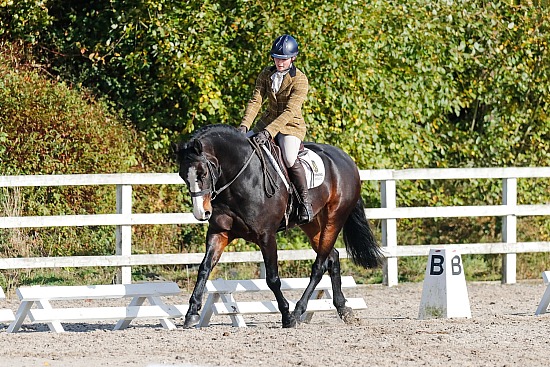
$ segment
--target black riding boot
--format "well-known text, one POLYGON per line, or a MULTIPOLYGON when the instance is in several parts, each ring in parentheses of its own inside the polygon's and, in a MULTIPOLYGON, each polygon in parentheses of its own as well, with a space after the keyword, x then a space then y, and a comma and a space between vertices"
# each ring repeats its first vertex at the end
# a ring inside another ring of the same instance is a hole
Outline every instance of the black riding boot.
POLYGON ((289 176, 293 183, 301 200, 301 204, 298 209, 298 225, 309 223, 313 220, 313 211, 311 202, 308 195, 308 190, 307 181, 304 169, 301 163, 297 160, 293 166, 288 169, 289 176))

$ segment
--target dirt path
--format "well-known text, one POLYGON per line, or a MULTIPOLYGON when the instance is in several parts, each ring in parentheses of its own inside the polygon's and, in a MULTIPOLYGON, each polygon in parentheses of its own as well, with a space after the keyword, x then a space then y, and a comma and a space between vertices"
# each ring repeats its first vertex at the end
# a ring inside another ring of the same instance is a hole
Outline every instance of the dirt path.
MULTIPOLYGON (((472 319, 417 320, 423 284, 404 284, 390 288, 379 285, 362 286, 346 292, 346 296, 363 296, 370 308, 356 313, 362 320, 362 325, 350 326, 342 324, 333 313, 316 314, 310 324, 303 324, 295 329, 281 329, 278 315, 247 317, 250 328, 232 328, 227 317, 212 317, 213 325, 207 328, 187 330, 181 328, 171 331, 165 330, 155 323, 138 323, 124 331, 110 331, 114 323, 82 324, 66 324, 68 332, 61 334, 49 333, 44 325, 26 325, 23 332, 12 334, 5 333, 6 325, 0 326, 0 366, 20 367, 113 366, 153 366, 166 365, 189 366, 394 366, 547 366, 550 353, 550 314, 533 316, 545 288, 541 280, 508 285, 493 282, 467 283, 472 314, 472 319)), ((7 301, 0 304, 16 309, 17 301, 7 301)), ((178 299, 176 303, 187 303, 187 294, 184 299, 178 299)))

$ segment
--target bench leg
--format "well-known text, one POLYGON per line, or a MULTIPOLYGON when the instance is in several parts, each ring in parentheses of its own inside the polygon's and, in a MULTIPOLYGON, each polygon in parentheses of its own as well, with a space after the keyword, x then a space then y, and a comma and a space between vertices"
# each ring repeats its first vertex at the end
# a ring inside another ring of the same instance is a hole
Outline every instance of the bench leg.
MULTIPOLYGON (((310 298, 310 300, 315 299, 320 299, 324 297, 325 293, 323 290, 314 290, 310 298)), ((307 323, 311 322, 311 320, 314 314, 315 313, 311 311, 307 311, 307 308, 301 321, 302 322, 307 323)))
MULTIPOLYGON (((151 296, 147 298, 150 304, 153 305, 158 306, 164 310, 165 312, 169 313, 168 307, 160 298, 160 297, 151 296)), ((172 330, 176 329, 176 326, 173 321, 168 318, 161 318, 159 320, 162 326, 166 329, 172 330)))
MULTIPOLYGON (((57 333, 61 333, 65 331, 61 323, 62 322, 57 321, 47 322, 48 328, 49 326, 50 331, 53 331, 57 333)), ((50 310, 52 309, 51 305, 48 300, 41 300, 36 302, 39 309, 50 310)))
MULTIPOLYGON (((222 302, 235 302, 234 296, 230 293, 210 293, 206 301, 203 306, 201 314, 199 323, 197 326, 198 328, 208 326, 210 322, 213 312, 212 307, 214 303, 219 302, 221 297, 222 302)), ((232 322, 232 326, 237 327, 246 327, 246 323, 242 315, 229 315, 232 322)))
MULTIPOLYGON (((333 299, 333 294, 331 290, 315 290, 310 298, 310 300, 319 299, 333 299)), ((312 311, 307 311, 307 309, 302 318, 301 322, 307 323, 311 322, 312 316, 313 318, 314 312, 312 311)))
POLYGON ((211 317, 213 313, 212 306, 215 303, 219 301, 220 297, 218 293, 210 293, 207 298, 202 308, 202 310, 200 314, 200 318, 199 323, 196 328, 199 328, 204 327, 209 325, 211 317))
POLYGON ((18 331, 20 331, 19 330, 28 314, 28 313, 32 306, 34 302, 35 301, 23 301, 16 312, 15 319, 8 327, 7 330, 8 333, 14 333, 18 331))
POLYGON ((548 284, 538 307, 535 313, 535 315, 539 315, 545 313, 550 303, 550 284, 548 284))
MULTIPOLYGON (((238 314, 236 315, 230 315, 230 317, 232 321, 232 326, 237 327, 247 327, 246 323, 242 315, 238 314)), ((235 302, 235 300, 232 294, 228 293, 229 294, 221 294, 222 301, 225 302, 235 302)))
MULTIPOLYGON (((113 329, 114 330, 122 330, 128 327, 129 325, 133 320, 134 319, 122 319, 124 320, 119 320, 113 329)), ((146 298, 147 297, 134 297, 130 303, 129 306, 142 306, 146 298)))

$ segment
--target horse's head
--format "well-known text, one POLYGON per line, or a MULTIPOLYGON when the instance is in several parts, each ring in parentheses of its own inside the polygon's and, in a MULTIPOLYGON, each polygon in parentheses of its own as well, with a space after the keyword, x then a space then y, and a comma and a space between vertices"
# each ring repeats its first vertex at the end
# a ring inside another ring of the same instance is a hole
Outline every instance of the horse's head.
POLYGON ((211 201, 215 192, 215 185, 220 175, 218 163, 216 157, 210 154, 204 149, 203 144, 200 139, 193 139, 185 144, 173 144, 172 147, 177 156, 179 167, 179 176, 184 180, 187 185, 192 198, 193 208, 193 213, 196 219, 201 221, 208 220, 212 214, 212 208, 211 201))

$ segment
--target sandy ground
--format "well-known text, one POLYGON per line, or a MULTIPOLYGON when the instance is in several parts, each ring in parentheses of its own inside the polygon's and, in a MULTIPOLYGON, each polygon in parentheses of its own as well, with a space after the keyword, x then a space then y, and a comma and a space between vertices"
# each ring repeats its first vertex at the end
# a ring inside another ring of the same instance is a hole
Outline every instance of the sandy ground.
MULTIPOLYGON (((132 323, 130 329, 112 332, 113 322, 66 324, 67 333, 53 334, 42 324, 26 324, 21 332, 12 335, 5 332, 7 325, 0 325, 0 366, 12 367, 107 366, 339 366, 548 366, 550 353, 550 312, 540 316, 533 316, 545 289, 542 280, 521 282, 513 285, 502 285, 496 282, 482 282, 468 283, 468 289, 472 318, 419 320, 418 315, 423 283, 405 284, 390 288, 380 285, 359 286, 346 292, 347 297, 364 297, 369 309, 355 312, 362 321, 361 325, 344 325, 333 312, 317 313, 309 324, 302 324, 294 329, 281 329, 279 315, 247 316, 248 328, 231 328, 229 317, 213 316, 212 326, 200 329, 182 329, 180 320, 178 330, 166 330, 153 320, 132 323)), ((18 300, 0 301, 0 307, 18 308, 18 300)), ((187 303, 188 294, 184 298, 169 300, 179 304, 187 303)), ((272 299, 271 294, 265 294, 263 299, 272 299)))

